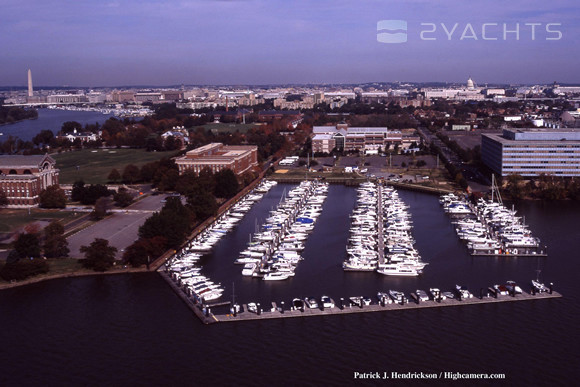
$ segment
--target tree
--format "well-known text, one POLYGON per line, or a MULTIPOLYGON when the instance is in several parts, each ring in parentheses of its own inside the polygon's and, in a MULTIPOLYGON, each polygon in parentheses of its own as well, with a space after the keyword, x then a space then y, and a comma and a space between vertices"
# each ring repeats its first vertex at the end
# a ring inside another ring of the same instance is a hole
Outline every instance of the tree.
POLYGON ((79 123, 75 121, 67 121, 62 124, 61 131, 64 134, 79 132, 82 130, 82 125, 79 123))
POLYGON ((21 233, 13 244, 14 250, 18 253, 19 257, 24 258, 35 258, 40 257, 41 253, 40 245, 40 241, 36 233, 21 233))
POLYGON ((39 204, 41 208, 65 208, 67 199, 64 190, 60 189, 58 185, 52 185, 41 191, 39 195, 39 204))
POLYGON ((64 257, 68 256, 70 251, 68 247, 68 243, 64 235, 64 226, 56 221, 52 221, 44 230, 45 235, 43 248, 44 250, 44 255, 49 258, 53 258, 64 257))
POLYGON ((32 140, 34 144, 38 146, 42 144, 46 145, 50 144, 51 141, 54 137, 54 133, 50 130, 41 130, 32 140))
POLYGON ((170 197, 160 212, 155 213, 145 221, 145 222, 139 229, 139 237, 143 239, 149 239, 158 236, 164 237, 167 242, 167 247, 171 247, 176 248, 184 241, 187 234, 190 229, 190 212, 187 207, 183 206, 180 199, 175 197, 170 197))
POLYGON ((105 271, 111 267, 115 261, 115 255, 117 251, 117 247, 109 246, 108 240, 97 238, 88 246, 81 246, 80 250, 85 256, 83 263, 83 267, 91 268, 96 271, 105 271))
POLYGON ((50 270, 48 264, 45 260, 39 259, 34 259, 30 260, 19 260, 7 262, 0 270, 0 276, 6 281, 19 280, 23 280, 31 276, 46 273, 50 270))
POLYGON ((74 201, 81 201, 85 194, 85 184, 83 180, 78 180, 73 183, 73 187, 71 193, 71 200, 74 201))
POLYGON ((125 167, 123 172, 122 177, 124 181, 130 184, 132 184, 139 179, 140 174, 140 170, 137 166, 133 164, 130 164, 125 167))
POLYGON ((167 247, 167 239, 161 236, 156 236, 148 239, 140 239, 135 242, 126 249, 123 255, 123 261, 130 264, 135 267, 148 264, 163 254, 167 247))
POLYGON ((94 220, 100 220, 104 218, 107 214, 108 211, 110 207, 109 199, 106 197, 101 197, 96 200, 93 211, 91 214, 91 218, 94 220))
POLYGON ((108 176, 108 180, 114 183, 115 183, 120 180, 121 180, 121 175, 117 169, 115 168, 113 168, 109 174, 108 176))
POLYGON ((115 202, 116 205, 120 207, 126 207, 130 205, 133 201, 133 196, 129 193, 127 189, 123 188, 120 188, 113 198, 115 202))
POLYGON ((239 189, 239 184, 237 178, 235 174, 232 170, 228 168, 220 171, 215 174, 215 186, 214 193, 216 197, 228 199, 236 195, 239 189))
POLYGON ((0 187, 0 206, 4 206, 9 204, 9 202, 6 194, 0 187))
POLYGON ((200 191, 188 196, 187 200, 188 204, 194 212, 196 219, 201 220, 205 219, 213 215, 217 212, 218 206, 216 201, 214 197, 211 193, 204 191, 200 191))

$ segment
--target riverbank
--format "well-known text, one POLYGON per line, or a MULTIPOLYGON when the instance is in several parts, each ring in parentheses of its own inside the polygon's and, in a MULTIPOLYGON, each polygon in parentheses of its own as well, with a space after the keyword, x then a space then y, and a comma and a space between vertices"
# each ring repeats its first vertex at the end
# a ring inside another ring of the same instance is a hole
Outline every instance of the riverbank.
POLYGON ((118 265, 104 272, 96 272, 92 270, 78 267, 80 264, 80 260, 70 259, 53 259, 48 261, 52 271, 56 267, 58 267, 59 272, 50 272, 19 281, 12 281, 8 282, 0 279, 0 290, 8 289, 32 284, 56 279, 102 275, 124 274, 131 273, 137 273, 153 271, 146 268, 145 267, 135 268, 128 266, 118 265))

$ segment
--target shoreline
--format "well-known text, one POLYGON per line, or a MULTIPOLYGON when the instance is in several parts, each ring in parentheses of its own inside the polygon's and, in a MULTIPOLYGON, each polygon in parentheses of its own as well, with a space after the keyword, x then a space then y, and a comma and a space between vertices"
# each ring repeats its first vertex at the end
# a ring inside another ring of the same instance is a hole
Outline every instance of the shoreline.
POLYGON ((155 270, 149 270, 146 268, 137 268, 127 267, 126 269, 114 270, 102 272, 88 272, 80 271, 74 272, 40 276, 30 278, 20 281, 4 283, 0 283, 0 291, 33 284, 58 279, 102 275, 106 275, 127 274, 134 273, 155 272, 155 270))

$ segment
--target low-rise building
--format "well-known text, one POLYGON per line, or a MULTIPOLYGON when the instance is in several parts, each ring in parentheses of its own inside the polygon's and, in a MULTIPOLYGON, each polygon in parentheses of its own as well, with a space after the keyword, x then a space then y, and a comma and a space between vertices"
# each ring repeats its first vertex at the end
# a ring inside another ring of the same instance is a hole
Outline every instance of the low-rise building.
MULTIPOLYGON (((402 133, 399 131, 389 130, 385 127, 350 127, 346 124, 342 123, 335 126, 315 126, 313 129, 314 138, 318 135, 329 135, 334 141, 334 147, 347 151, 358 151, 368 149, 388 149, 390 145, 401 144, 402 140, 402 133)), ((318 137, 318 143, 326 142, 330 145, 328 137, 318 137)))
POLYGON ((187 152, 185 156, 179 157, 175 159, 177 165, 181 174, 188 170, 198 173, 205 168, 207 168, 214 173, 228 168, 238 175, 258 165, 257 154, 257 146, 252 145, 248 146, 226 146, 221 143, 211 143, 187 152))
POLYGON ((56 169, 56 161, 48 155, 33 155, 29 156, 15 155, 0 155, 0 189, 2 189, 8 198, 8 206, 14 208, 24 208, 38 205, 40 192, 50 186, 58 184, 59 169, 56 169))

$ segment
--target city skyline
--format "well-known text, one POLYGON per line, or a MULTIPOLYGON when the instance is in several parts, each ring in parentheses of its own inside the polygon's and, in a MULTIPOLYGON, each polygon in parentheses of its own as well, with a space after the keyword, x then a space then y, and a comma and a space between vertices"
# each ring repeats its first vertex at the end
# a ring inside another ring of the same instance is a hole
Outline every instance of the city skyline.
POLYGON ((580 83, 576 70, 580 62, 580 49, 577 44, 579 5, 562 0, 547 3, 536 1, 504 3, 494 0, 482 4, 455 0, 443 2, 430 0, 384 1, 323 1, 312 4, 306 1, 285 2, 256 0, 220 1, 201 0, 165 3, 128 1, 99 4, 71 2, 39 1, 20 2, 9 0, 3 2, 3 12, 0 16, 0 33, 13 39, 3 41, 7 54, 0 58, 0 86, 27 86, 26 70, 32 68, 35 86, 139 86, 187 85, 348 84, 379 82, 464 82, 469 75, 480 84, 580 83), (405 43, 395 44, 381 43, 378 37, 377 23, 385 20, 406 22, 405 43))

